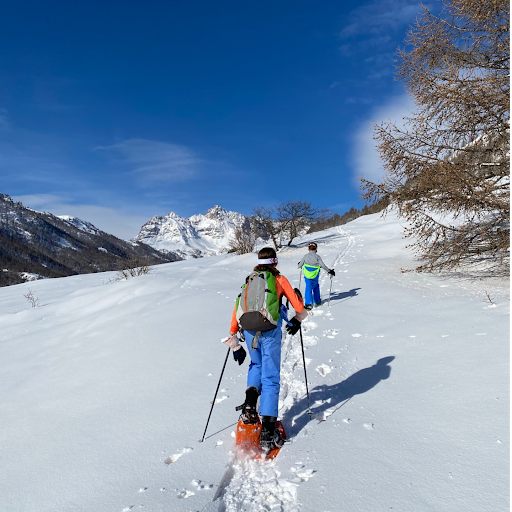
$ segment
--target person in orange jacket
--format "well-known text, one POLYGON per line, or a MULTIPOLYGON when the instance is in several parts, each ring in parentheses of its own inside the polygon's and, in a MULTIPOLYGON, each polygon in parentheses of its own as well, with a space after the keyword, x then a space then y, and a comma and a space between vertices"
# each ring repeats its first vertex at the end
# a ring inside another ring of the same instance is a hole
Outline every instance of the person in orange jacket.
MULTIPOLYGON (((242 409, 242 420, 246 423, 257 423, 256 403, 260 395, 260 411, 262 426, 260 437, 260 444, 265 451, 284 444, 280 432, 275 427, 278 415, 278 405, 280 386, 281 349, 282 327, 282 318, 280 317, 275 328, 262 332, 258 336, 256 331, 242 330, 239 326, 237 319, 235 306, 232 317, 230 329, 230 337, 225 343, 233 349, 234 357, 241 365, 247 353, 239 343, 237 332, 241 330, 248 347, 253 345, 253 338, 257 335, 257 347, 249 351, 251 362, 249 366, 247 381, 246 399, 242 409)), ((296 313, 286 327, 289 334, 293 335, 299 330, 301 323, 307 316, 299 290, 293 289, 285 276, 281 275, 277 268, 278 260, 274 248, 267 247, 258 252, 258 265, 254 268, 254 272, 269 272, 275 277, 276 287, 280 307, 283 297, 289 300, 296 313)))

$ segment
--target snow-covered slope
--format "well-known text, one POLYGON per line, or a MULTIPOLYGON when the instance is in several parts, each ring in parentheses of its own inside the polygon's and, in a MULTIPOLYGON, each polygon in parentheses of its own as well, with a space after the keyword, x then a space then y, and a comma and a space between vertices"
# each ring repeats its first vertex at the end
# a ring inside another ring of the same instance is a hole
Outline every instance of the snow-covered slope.
POLYGON ((180 217, 172 212, 165 216, 155 216, 142 226, 140 233, 133 240, 142 242, 158 250, 177 252, 186 258, 226 254, 229 248, 229 241, 236 228, 244 224, 247 220, 242 214, 235 212, 229 212, 218 206, 214 206, 204 215, 198 214, 188 218, 180 217))
POLYGON ((61 219, 72 225, 82 231, 88 233, 94 234, 96 235, 101 234, 101 231, 95 226, 91 223, 83 220, 76 217, 66 215, 58 216, 61 219))
MULTIPOLYGON (((230 355, 204 444, 200 442, 227 351, 220 341, 227 333, 235 297, 256 256, 225 255, 160 265, 153 274, 107 284, 109 273, 44 280, 0 289, 0 451, 0 509, 19 512, 216 511, 487 512, 509 509, 509 283, 498 280, 474 281, 429 275, 401 274, 399 268, 411 264, 398 222, 391 214, 384 220, 378 214, 362 217, 347 225, 301 238, 300 247, 282 250, 278 268, 297 287, 299 274, 296 266, 309 240, 316 240, 325 263, 335 269, 330 307, 324 305, 304 322, 304 341, 313 419, 309 422, 299 336, 283 338, 280 413, 290 440, 272 463, 242 462, 235 465, 220 499, 211 501, 233 456, 236 406, 243 401, 248 361, 240 368, 230 355), (42 306, 32 309, 24 297, 30 288, 42 306)), ((320 290, 327 299, 330 280, 322 273, 320 290)))

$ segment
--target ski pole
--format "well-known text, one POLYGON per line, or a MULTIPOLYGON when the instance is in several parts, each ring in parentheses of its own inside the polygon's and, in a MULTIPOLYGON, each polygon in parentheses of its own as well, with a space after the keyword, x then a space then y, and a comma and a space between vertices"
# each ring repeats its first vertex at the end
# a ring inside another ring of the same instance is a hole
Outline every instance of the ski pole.
POLYGON ((332 289, 332 275, 330 275, 330 285, 329 300, 328 307, 330 308, 331 293, 332 289))
POLYGON ((303 341, 302 330, 302 325, 300 328, 300 334, 302 353, 303 360, 305 379, 306 389, 307 393, 308 405, 308 411, 309 419, 311 420, 312 415, 310 407, 310 398, 309 394, 307 377, 306 368, 305 358, 303 341))
POLYGON ((203 436, 200 442, 204 441, 207 429, 213 409, 218 391, 220 386, 223 375, 227 361, 230 352, 230 348, 228 346, 228 349, 224 363, 220 377, 218 384, 212 404, 208 418, 204 432, 203 436))
POLYGON ((300 292, 301 283, 302 273, 302 268, 300 271, 299 281, 299 285, 298 288, 300 292))

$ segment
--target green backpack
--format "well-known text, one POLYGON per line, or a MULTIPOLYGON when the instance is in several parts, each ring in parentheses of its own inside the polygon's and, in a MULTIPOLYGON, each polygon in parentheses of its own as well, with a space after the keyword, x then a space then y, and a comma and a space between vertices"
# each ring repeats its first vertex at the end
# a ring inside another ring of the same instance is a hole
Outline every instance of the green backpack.
POLYGON ((246 278, 246 282, 242 287, 242 291, 238 296, 236 300, 236 318, 241 328, 248 331, 268 331, 276 328, 280 316, 279 307, 279 298, 277 294, 275 277, 271 272, 265 271, 260 272, 254 271, 246 278))

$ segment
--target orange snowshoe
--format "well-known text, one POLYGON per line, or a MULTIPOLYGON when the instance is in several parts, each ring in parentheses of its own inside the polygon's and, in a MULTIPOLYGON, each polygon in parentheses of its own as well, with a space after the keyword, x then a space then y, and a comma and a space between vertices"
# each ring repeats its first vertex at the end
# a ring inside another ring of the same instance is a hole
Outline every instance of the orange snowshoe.
MULTIPOLYGON (((250 424, 246 424, 240 419, 237 424, 235 440, 237 450, 247 457, 259 460, 263 459, 268 460, 274 459, 280 451, 281 447, 275 447, 265 454, 260 445, 260 436, 262 425, 258 416, 256 423, 250 424)), ((279 430, 282 438, 286 440, 286 434, 281 421, 276 421, 275 428, 279 430)))

